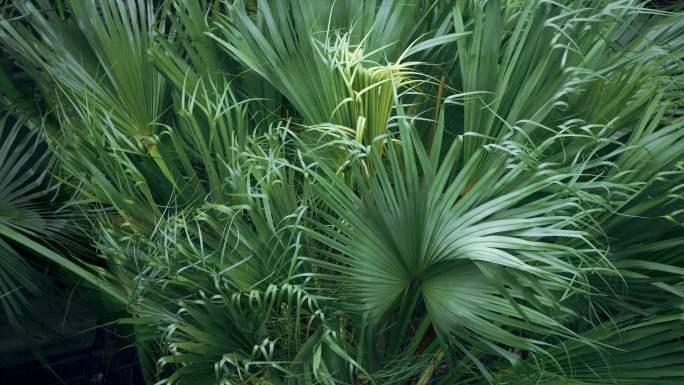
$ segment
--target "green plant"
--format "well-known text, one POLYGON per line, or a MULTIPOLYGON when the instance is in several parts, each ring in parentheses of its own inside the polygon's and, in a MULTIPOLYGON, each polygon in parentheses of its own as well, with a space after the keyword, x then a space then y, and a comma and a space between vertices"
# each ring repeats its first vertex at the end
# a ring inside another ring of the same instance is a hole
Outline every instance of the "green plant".
POLYGON ((53 124, 43 131, 64 183, 77 192, 69 202, 91 220, 92 244, 107 267, 98 269, 52 252, 42 254, 102 290, 127 317, 115 320, 130 329, 148 383, 190 384, 676 384, 684 381, 684 308, 683 201, 684 129, 681 62, 684 52, 684 16, 650 9, 636 0, 548 1, 534 0, 402 1, 398 0, 182 1, 19 1, 5 9, 0 28, 2 47, 36 83, 53 124))

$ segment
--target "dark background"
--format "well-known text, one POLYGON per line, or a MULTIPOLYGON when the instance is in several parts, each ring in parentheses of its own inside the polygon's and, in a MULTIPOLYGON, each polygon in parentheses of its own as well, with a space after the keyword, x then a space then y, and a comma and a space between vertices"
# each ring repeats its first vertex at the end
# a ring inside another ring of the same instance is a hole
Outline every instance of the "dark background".
POLYGON ((103 325, 87 298, 75 298, 80 289, 64 287, 63 292, 55 291, 49 301, 37 301, 33 303, 35 319, 22 319, 22 326, 28 331, 25 336, 15 331, 7 321, 6 315, 0 310, 0 385, 114 385, 122 384, 131 385, 144 384, 140 371, 136 352, 134 347, 129 346, 130 340, 119 334, 113 326, 103 325))

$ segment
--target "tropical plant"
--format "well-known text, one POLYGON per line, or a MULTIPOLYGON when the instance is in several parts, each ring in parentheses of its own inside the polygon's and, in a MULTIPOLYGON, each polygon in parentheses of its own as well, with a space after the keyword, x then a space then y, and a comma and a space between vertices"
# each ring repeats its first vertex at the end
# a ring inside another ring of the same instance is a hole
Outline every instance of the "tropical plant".
MULTIPOLYGON (((5 8, 0 23, 0 41, 6 53, 34 82, 43 108, 23 113, 33 122, 50 121, 41 133, 56 161, 60 182, 76 192, 67 204, 89 218, 89 241, 105 268, 82 263, 70 253, 40 249, 39 253, 102 292, 122 316, 113 321, 129 329, 148 383, 177 384, 678 384, 684 382, 684 233, 682 229, 684 174, 684 72, 684 13, 656 10, 637 0, 352 0, 222 1, 20 0, 5 8)), ((0 235, 18 241, 20 234, 0 221, 0 235)))

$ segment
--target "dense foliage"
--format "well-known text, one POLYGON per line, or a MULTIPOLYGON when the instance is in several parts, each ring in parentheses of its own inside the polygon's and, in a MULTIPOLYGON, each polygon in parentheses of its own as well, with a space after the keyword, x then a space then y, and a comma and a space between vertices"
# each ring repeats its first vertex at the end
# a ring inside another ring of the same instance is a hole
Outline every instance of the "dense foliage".
POLYGON ((6 66, 0 80, 8 115, 0 123, 0 300, 7 314, 19 318, 39 293, 36 256, 94 290, 93 299, 119 327, 128 330, 149 384, 574 384, 684 384, 684 114, 684 14, 653 9, 638 0, 290 0, 274 1, 18 0, 2 9, 0 36, 6 66))

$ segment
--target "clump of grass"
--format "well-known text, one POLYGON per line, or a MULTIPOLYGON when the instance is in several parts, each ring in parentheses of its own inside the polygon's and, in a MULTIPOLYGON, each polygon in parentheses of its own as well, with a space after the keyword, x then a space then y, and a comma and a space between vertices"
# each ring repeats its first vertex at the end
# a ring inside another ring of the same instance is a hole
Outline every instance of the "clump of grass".
MULTIPOLYGON (((169 1, 159 5, 146 1, 68 1, 53 10, 51 3, 25 0, 6 7, 0 22, 0 42, 10 57, 29 75, 39 92, 38 109, 14 108, 28 122, 51 122, 42 133, 63 183, 74 193, 67 203, 90 219, 89 242, 105 267, 86 266, 67 250, 56 251, 0 220, 0 236, 22 243, 99 290, 124 317, 113 320, 129 329, 149 384, 604 384, 608 383, 675 384, 683 382, 681 303, 684 269, 681 192, 684 181, 684 129, 681 60, 684 53, 683 14, 652 10, 635 0, 595 0, 578 3, 530 0, 408 1, 169 1)), ((4 259, 0 266, 4 302, 18 283, 6 279, 4 259)), ((0 191, 15 191, 17 172, 4 173, 0 191)), ((0 146, 0 160, 13 159, 15 146, 0 146)))

